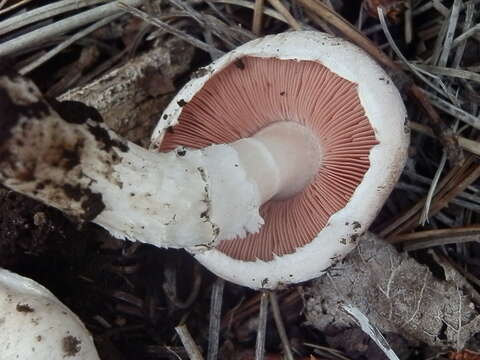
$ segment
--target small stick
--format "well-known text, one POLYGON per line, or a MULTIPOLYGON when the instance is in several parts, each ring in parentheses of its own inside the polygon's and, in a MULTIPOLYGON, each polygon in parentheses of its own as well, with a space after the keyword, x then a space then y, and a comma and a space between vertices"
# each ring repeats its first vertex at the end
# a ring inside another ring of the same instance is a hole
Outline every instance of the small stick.
POLYGON ((280 0, 269 0, 269 1, 274 8, 280 13, 281 13, 290 26, 295 30, 302 30, 302 27, 298 22, 291 14, 285 6, 280 0))
POLYGON ((217 278, 213 284, 212 291, 210 307, 209 336, 208 351, 207 360, 216 360, 218 356, 220 334, 221 312, 223 297, 223 293, 225 282, 222 278, 217 278))
POLYGON ((412 0, 407 0, 407 7, 404 14, 404 24, 405 22, 404 30, 405 42, 409 45, 412 41, 413 36, 412 23, 412 9, 413 5, 412 0))
MULTIPOLYGON (((255 4, 249 1, 243 0, 211 0, 215 3, 221 3, 225 4, 238 6, 248 8, 254 10, 255 6, 255 4)), ((274 10, 270 8, 264 8, 263 10, 263 14, 267 15, 273 18, 282 22, 287 23, 287 22, 281 14, 274 10)))
POLYGON ((256 343, 255 360, 264 360, 265 349, 266 327, 267 323, 268 313, 269 297, 267 291, 262 291, 260 305, 258 323, 258 330, 257 334, 256 343))
POLYGON ((457 26, 460 10, 462 4, 462 0, 455 0, 451 10, 451 14, 449 18, 448 28, 446 34, 438 64, 443 67, 446 66, 452 47, 453 40, 454 36, 457 26))
MULTIPOLYGON (((0 15, 5 13, 22 6, 32 1, 33 0, 22 0, 8 7, 3 9, 0 11, 0 15)), ((2 2, 1 7, 3 7, 4 3, 2 2)))
POLYGON ((91 7, 99 3, 103 3, 107 0, 62 0, 47 5, 32 9, 32 10, 12 16, 0 22, 0 36, 25 26, 48 19, 61 14, 74 10, 79 10, 84 7, 91 7))
MULTIPOLYGON (((468 4, 466 8, 465 20, 464 22, 462 31, 464 32, 468 31, 471 27, 473 22, 473 18, 475 10, 475 6, 471 4, 468 4)), ((456 50, 454 59, 452 64, 454 68, 458 68, 463 57, 464 52, 466 45, 466 40, 460 42, 456 50)))
MULTIPOLYGON (((458 135, 458 141, 460 146, 464 149, 476 155, 480 156, 480 143, 474 140, 469 139, 458 135)), ((411 121, 408 126, 413 130, 432 137, 436 137, 432 129, 424 125, 411 121)))
POLYGON ((162 21, 157 18, 153 17, 146 13, 131 6, 124 2, 118 2, 117 5, 131 14, 142 19, 147 22, 171 34, 176 36, 192 45, 205 51, 216 57, 223 56, 224 52, 215 48, 204 42, 199 40, 184 32, 162 21))
MULTIPOLYGON (((82 26, 99 20, 108 16, 123 12, 118 8, 118 3, 115 1, 110 3, 100 6, 94 8, 66 18, 22 35, 0 44, 0 57, 1 57, 13 54, 22 50, 28 50, 28 48, 43 42, 55 36, 58 36, 82 26)), ((127 5, 133 7, 142 5, 142 0, 124 0, 127 5)))
POLYGON ((262 22, 264 6, 264 0, 256 0, 255 3, 253 18, 252 25, 252 31, 255 35, 260 36, 262 28, 262 22))
POLYGON ((186 351, 190 359, 191 360, 202 360, 204 359, 197 345, 191 335, 186 325, 182 324, 183 325, 175 326, 175 330, 179 336, 186 351))
POLYGON ((277 329, 279 335, 281 340, 285 355, 286 360, 294 360, 293 354, 291 349, 287 335, 284 324, 282 320, 278 299, 275 292, 269 292, 270 297, 270 301, 274 319, 277 329))
POLYGON ((464 32, 453 40, 453 47, 455 47, 472 36, 477 32, 480 31, 480 24, 476 24, 476 25, 472 27, 468 30, 464 32))
POLYGON ((76 42, 78 40, 86 36, 92 32, 108 24, 116 19, 122 15, 122 12, 105 18, 95 23, 72 36, 59 44, 37 59, 21 69, 19 72, 22 76, 27 74, 49 60, 69 46, 76 42))

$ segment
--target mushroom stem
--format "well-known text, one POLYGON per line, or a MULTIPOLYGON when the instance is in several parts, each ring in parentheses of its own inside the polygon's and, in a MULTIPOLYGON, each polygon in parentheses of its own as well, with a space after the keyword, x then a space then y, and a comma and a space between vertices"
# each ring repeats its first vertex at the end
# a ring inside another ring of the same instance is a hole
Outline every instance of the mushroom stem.
POLYGON ((288 122, 279 122, 265 128, 250 138, 240 140, 230 145, 214 145, 198 150, 180 148, 168 153, 150 152, 121 138, 101 123, 88 118, 74 119, 62 109, 63 119, 42 97, 39 91, 32 82, 17 75, 2 75, 0 79, 0 110, 3 114, 0 133, 0 179, 7 187, 40 200, 82 221, 92 221, 106 228, 114 236, 153 244, 160 247, 212 246, 224 239, 231 239, 258 231, 263 222, 259 214, 259 207, 269 199, 288 197, 301 190, 315 174, 319 165, 318 142, 306 127, 288 122))
POLYGON ((65 120, 42 97, 40 92, 31 81, 14 74, 0 76, 0 181, 9 188, 32 197, 57 208, 81 221, 92 221, 106 228, 114 236, 153 244, 160 247, 186 247, 198 245, 210 246, 220 240, 243 236, 248 232, 256 232, 263 223, 258 211, 260 205, 256 185, 246 179, 246 173, 239 163, 237 152, 229 145, 217 145, 198 150, 178 148, 174 151, 162 154, 151 152, 121 138, 102 124, 86 118, 83 123, 75 122, 67 115, 65 120))
POLYGON ((247 177, 256 183, 258 187, 262 204, 271 199, 284 199, 290 197, 303 190, 311 181, 317 173, 321 163, 321 148, 317 138, 308 128, 296 122, 281 121, 272 124, 259 131, 251 137, 236 141, 231 146, 238 152, 240 160, 247 173, 247 177))

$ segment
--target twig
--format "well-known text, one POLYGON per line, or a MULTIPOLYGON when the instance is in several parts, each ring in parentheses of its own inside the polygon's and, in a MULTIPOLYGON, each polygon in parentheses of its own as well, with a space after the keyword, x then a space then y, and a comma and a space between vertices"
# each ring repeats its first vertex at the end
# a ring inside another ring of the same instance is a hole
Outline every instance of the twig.
POLYGON ((20 75, 25 75, 27 74, 47 61, 52 58, 66 48, 74 43, 78 40, 86 36, 92 32, 108 24, 121 16, 121 12, 120 14, 116 14, 103 19, 86 28, 67 39, 31 63, 19 70, 20 75))
MULTIPOLYGON (((464 32, 468 31, 471 27, 473 22, 473 18, 475 7, 475 5, 468 3, 470 4, 466 5, 466 10, 465 19, 462 31, 464 32)), ((466 45, 467 40, 462 40, 464 41, 459 42, 455 55, 452 66, 455 68, 458 68, 463 57, 464 52, 466 45)))
POLYGON ((469 125, 477 129, 480 129, 480 118, 479 118, 456 106, 426 91, 423 93, 425 93, 432 103, 436 107, 449 114, 459 120, 464 122, 469 125))
POLYGON ((458 69, 456 68, 443 67, 427 65, 419 64, 415 64, 416 67, 432 73, 437 75, 448 76, 468 80, 480 83, 480 75, 472 71, 458 69))
POLYGON ((438 229, 422 231, 411 233, 396 235, 391 240, 391 244, 401 244, 404 251, 410 251, 451 244, 457 244, 480 241, 480 226, 470 226, 472 227, 467 227, 443 229, 438 229))
POLYGON ((450 13, 449 22, 447 31, 443 45, 443 47, 438 63, 439 66, 446 66, 450 53, 452 47, 453 39, 457 25, 458 20, 461 6, 462 4, 462 0, 454 0, 450 13))
POLYGON ((223 293, 225 282, 222 278, 217 278, 213 284, 211 294, 210 312, 209 331, 209 338, 207 360, 216 360, 218 356, 220 333, 221 312, 223 296, 223 293))
POLYGON ((295 30, 302 30, 302 27, 292 15, 280 0, 269 0, 269 1, 274 8, 282 15, 291 27, 295 30))
POLYGON ((175 307, 179 309, 186 309, 190 307, 194 302, 198 296, 201 287, 202 279, 202 274, 194 270, 194 281, 191 287, 192 288, 187 298, 183 301, 178 298, 177 293, 177 268, 167 265, 164 270, 164 279, 163 288, 166 296, 175 307))
POLYGON ((410 44, 412 42, 413 36, 413 32, 412 27, 413 29, 412 22, 412 10, 413 4, 412 0, 407 0, 406 9, 404 15, 405 22, 404 29, 405 40, 406 44, 410 44))
POLYGON ((183 325, 175 326, 175 330, 179 336, 186 351, 190 359, 191 360, 202 360, 204 359, 199 349, 191 335, 186 325, 182 324, 183 325))
POLYGON ((323 346, 306 342, 304 342, 303 345, 316 349, 320 350, 322 353, 326 353, 330 355, 332 355, 336 358, 340 360, 349 360, 351 359, 347 357, 343 355, 342 356, 342 352, 336 349, 330 348, 323 346))
POLYGON ((466 40, 472 36, 477 32, 480 31, 480 23, 472 27, 468 30, 463 33, 453 40, 453 47, 457 46, 462 42, 466 40))
MULTIPOLYGON (((461 147, 466 150, 476 155, 480 156, 480 142, 475 141, 458 135, 458 142, 461 147)), ((409 125, 412 130, 416 131, 435 138, 435 134, 433 133, 432 129, 424 125, 420 124, 416 122, 410 121, 409 125)))
POLYGON ((357 308, 350 305, 345 305, 345 304, 340 307, 344 311, 354 319, 355 319, 358 324, 363 331, 371 338, 390 360, 400 360, 388 343, 378 328, 371 324, 368 318, 357 308))
POLYGON ((268 314, 269 297, 267 292, 263 291, 261 295, 259 314, 258 321, 258 328, 256 342, 255 356, 255 360, 263 360, 264 358, 265 350, 266 330, 268 314))
MULTIPOLYGON (((90 10, 85 11, 79 14, 66 18, 22 35, 0 44, 0 57, 10 55, 21 50, 28 50, 28 48, 41 42, 45 41, 54 36, 62 35, 67 32, 90 23, 115 14, 121 13, 122 11, 118 6, 117 0, 108 4, 96 7, 90 10)), ((141 5, 144 0, 125 0, 126 4, 132 8, 141 5)))
POLYGON ((445 17, 447 17, 449 14, 449 9, 443 5, 440 1, 441 0, 432 0, 433 2, 433 8, 434 8, 441 14, 445 17))
POLYGON ((419 221, 420 225, 424 226, 428 221, 430 206, 440 178, 441 174, 445 167, 447 158, 445 152, 443 152, 440 162, 431 183, 425 202, 419 221))
POLYGON ((167 32, 172 34, 189 43, 193 46, 201 49, 217 57, 221 56, 225 53, 215 48, 204 42, 199 40, 188 34, 148 14, 129 5, 124 2, 118 2, 117 5, 131 14, 142 19, 147 22, 167 32))
MULTIPOLYGON (((256 5, 252 2, 245 0, 212 0, 212 2, 219 3, 234 5, 254 10, 255 6, 256 5)), ((263 14, 267 15, 273 18, 282 22, 287 23, 285 19, 281 14, 274 10, 265 7, 263 11, 263 14)))
POLYGON ((450 95, 443 89, 445 88, 440 88, 431 81, 424 76, 416 67, 407 60, 398 47, 389 31, 388 27, 383 11, 384 10, 380 7, 376 10, 378 10, 378 16, 385 36, 390 46, 394 52, 402 61, 414 74, 428 85, 434 89, 438 92, 443 94, 446 96, 450 95))
POLYGON ((264 8, 264 0, 255 0, 255 3, 253 16, 252 27, 252 31, 255 35, 260 36, 262 28, 262 20, 264 8))
POLYGON ((32 1, 33 0, 21 0, 8 7, 1 10, 0 11, 0 15, 12 10, 13 10, 26 4, 32 1))
POLYGON ((280 309, 276 293, 273 291, 269 293, 271 306, 274 319, 277 329, 279 335, 281 340, 285 355, 286 360, 294 360, 293 354, 291 350, 284 324, 282 320, 280 309))
POLYGON ((48 19, 61 14, 74 10, 78 10, 84 7, 97 5, 97 4, 106 2, 108 0, 63 0, 33 9, 25 13, 22 13, 18 15, 12 16, 0 22, 0 36, 25 26, 48 19))
MULTIPOLYGON (((437 213, 446 206, 454 198, 480 177, 480 167, 474 163, 476 156, 470 155, 461 166, 452 168, 444 177, 438 186, 439 190, 435 195, 430 212, 432 216, 437 213)), ((419 213, 423 207, 425 201, 424 197, 408 210, 400 215, 395 220, 380 231, 379 235, 388 239, 393 236, 403 233, 416 227, 418 223, 419 213)))

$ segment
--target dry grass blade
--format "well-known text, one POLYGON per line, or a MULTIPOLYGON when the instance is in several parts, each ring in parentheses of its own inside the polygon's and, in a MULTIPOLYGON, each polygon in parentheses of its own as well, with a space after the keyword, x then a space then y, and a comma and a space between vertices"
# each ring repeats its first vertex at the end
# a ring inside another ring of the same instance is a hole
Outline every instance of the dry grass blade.
POLYGON ((210 311, 209 332, 209 336, 207 360, 216 360, 218 356, 219 345, 220 337, 220 333, 221 313, 223 298, 223 293, 225 282, 222 278, 217 278, 213 284, 211 295, 210 311))
MULTIPOLYGON (((463 149, 476 155, 480 156, 480 142, 475 141, 458 135, 458 140, 459 144, 463 149)), ((432 129, 424 125, 412 121, 408 124, 412 130, 416 131, 428 136, 435 137, 435 135, 432 130, 432 129)))
POLYGON ((446 155, 444 151, 443 153, 440 162, 430 185, 430 186, 421 215, 420 214, 419 224, 423 226, 429 221, 429 214, 432 200, 442 173, 445 167, 446 163, 446 155))
MULTIPOLYGON (((465 20, 463 26, 463 32, 467 31, 471 28, 475 11, 475 6, 472 4, 467 4, 466 9, 465 20)), ((463 57, 467 41, 465 40, 459 43, 456 50, 455 55, 452 66, 455 68, 458 68, 463 57)))
POLYGON ((297 0, 298 3, 318 15, 322 20, 336 28, 346 36, 350 40, 362 48, 379 62, 394 71, 402 72, 401 71, 400 67, 396 64, 371 41, 361 33, 351 24, 323 3, 317 0, 297 0))
POLYGON ((444 229, 437 229, 404 234, 394 236, 389 240, 393 244, 398 244, 402 245, 403 249, 407 251, 411 251, 421 249, 450 244, 455 244, 476 241, 476 242, 480 241, 480 226, 472 226, 467 227, 444 229))
MULTIPOLYGON (((22 0, 6 8, 0 10, 0 15, 1 15, 8 12, 18 8, 22 6, 31 2, 33 0, 22 0)), ((0 8, 2 7, 1 5, 0 8)))
POLYGON ((268 314, 269 296, 267 292, 263 291, 260 298, 260 305, 258 321, 258 328, 256 341, 255 356, 255 360, 263 360, 265 353, 266 328, 267 324, 268 314))
POLYGON ((295 30, 302 30, 302 27, 292 15, 280 0, 269 0, 269 1, 274 8, 283 16, 288 24, 295 30))
POLYGON ((440 79, 436 78, 439 85, 438 87, 433 81, 431 81, 423 75, 431 75, 423 71, 423 73, 407 60, 402 53, 396 44, 389 30, 382 8, 378 7, 378 14, 384 34, 386 37, 390 46, 394 52, 413 73, 420 79, 433 89, 447 97, 451 97, 451 96, 446 89, 446 86, 442 83, 440 79))
POLYGON ((455 105, 449 102, 444 100, 437 96, 426 91, 423 91, 430 100, 434 106, 457 119, 477 129, 480 129, 480 118, 471 114, 455 105))
POLYGON ((476 32, 480 31, 480 24, 477 24, 471 28, 463 33, 453 40, 453 47, 455 47, 472 36, 475 35, 476 32))
POLYGON ((438 63, 439 66, 446 66, 452 47, 453 39, 456 29, 459 16, 460 10, 462 4, 462 0, 454 0, 450 13, 447 30, 440 57, 438 63))
POLYGON ((25 26, 74 10, 78 10, 84 7, 97 5, 97 4, 106 2, 108 0, 60 0, 62 1, 55 2, 51 4, 35 8, 27 12, 12 16, 0 22, 0 36, 10 32, 25 26))
POLYGON ((413 7, 412 0, 407 0, 406 7, 408 8, 405 10, 404 17, 404 33, 405 41, 408 45, 412 42, 413 38, 413 27, 412 23, 413 19, 412 10, 413 7))
POLYGON ((480 83, 480 74, 471 71, 453 68, 445 67, 435 66, 419 64, 414 65, 419 68, 437 75, 446 76, 462 79, 468 80, 480 83))
POLYGON ((315 352, 325 356, 328 356, 328 359, 343 360, 349 360, 351 359, 347 357, 342 354, 341 351, 331 348, 324 346, 319 345, 306 342, 303 344, 308 347, 310 347, 316 350, 315 352))
POLYGON ((31 63, 19 70, 20 75, 25 75, 27 74, 55 56, 68 47, 80 39, 95 31, 100 28, 108 24, 121 16, 123 14, 117 14, 110 16, 103 19, 86 28, 65 40, 31 63))
MULTIPOLYGON (((431 216, 435 214, 449 204, 449 202, 466 189, 470 185, 480 177, 480 166, 476 164, 474 156, 468 156, 462 166, 452 168, 439 183, 437 188, 437 192, 433 198, 430 212, 431 216)), ((389 240, 394 236, 413 230, 417 226, 420 216, 420 212, 424 205, 426 199, 424 197, 408 210, 400 215, 391 223, 385 226, 379 231, 379 235, 389 240)))
MULTIPOLYGON (((242 7, 247 8, 254 10, 255 6, 256 5, 252 2, 245 0, 212 0, 212 2, 219 3, 228 4, 242 7)), ((264 8, 263 13, 264 14, 282 22, 287 23, 287 22, 283 16, 279 13, 278 12, 268 8, 264 8)))
POLYGON ((278 299, 276 293, 272 291, 270 294, 270 300, 273 316, 276 326, 279 335, 281 340, 285 355, 286 360, 295 360, 293 355, 285 328, 282 318, 279 304, 278 299))
POLYGON ((176 327, 175 326, 175 330, 179 336, 190 359, 191 360, 202 360, 204 359, 197 345, 188 330, 187 326, 184 324, 176 327))
POLYGON ((264 0, 255 0, 254 10, 252 24, 252 32, 259 37, 262 31, 262 23, 264 7, 264 0))
MULTIPOLYGON (((51 24, 17 37, 0 44, 0 57, 11 55, 17 52, 26 50, 35 45, 35 46, 55 36, 61 35, 67 32, 112 15, 123 12, 118 6, 118 3, 115 1, 83 12, 55 22, 51 24)), ((133 8, 142 4, 143 0, 125 0, 125 4, 130 7, 133 8)))
POLYGON ((148 14, 129 5, 124 2, 119 2, 118 6, 124 9, 131 14, 142 19, 147 22, 171 34, 176 36, 192 45, 218 57, 223 55, 225 53, 223 51, 219 50, 208 44, 204 42, 199 40, 192 36, 162 21, 148 14))

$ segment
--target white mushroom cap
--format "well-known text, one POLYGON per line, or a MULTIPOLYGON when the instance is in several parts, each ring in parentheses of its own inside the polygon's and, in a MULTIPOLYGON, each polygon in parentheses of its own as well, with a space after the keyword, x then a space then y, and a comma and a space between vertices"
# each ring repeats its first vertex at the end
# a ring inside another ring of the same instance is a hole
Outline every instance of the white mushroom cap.
POLYGON ((73 313, 50 292, 45 288, 34 281, 0 268, 0 359, 5 360, 63 360, 67 359, 78 360, 100 360, 91 336, 79 318, 73 313))
MULTIPOLYGON (((357 85, 358 97, 378 143, 371 148, 368 157, 370 165, 363 178, 344 207, 331 215, 326 225, 318 228, 318 235, 307 244, 290 253, 279 256, 274 255, 268 261, 259 259, 248 261, 232 258, 217 248, 194 254, 200 262, 217 275, 235 283, 253 288, 275 288, 283 284, 296 283, 320 276, 330 265, 344 256, 355 247, 357 237, 367 230, 390 193, 400 174, 406 160, 409 137, 406 111, 400 95, 392 81, 382 68, 364 52, 356 46, 341 39, 318 32, 303 31, 278 34, 251 41, 232 51, 196 73, 195 78, 185 85, 165 110, 152 136, 152 144, 160 146, 164 137, 166 129, 177 124, 186 106, 202 89, 210 80, 233 64, 238 63, 242 66, 241 59, 247 57, 316 62, 323 65, 336 75, 357 85)), ((252 106, 262 106, 266 104, 252 104, 252 106)), ((302 231, 298 228, 291 231, 302 231)))

